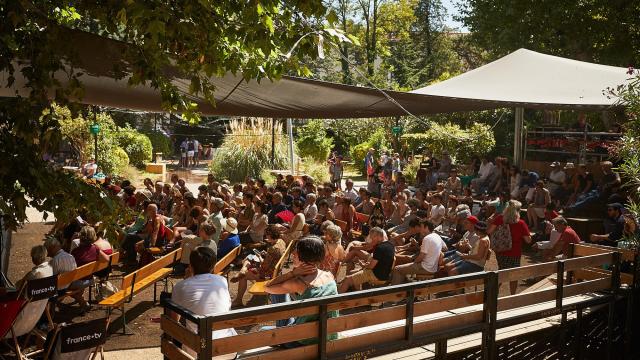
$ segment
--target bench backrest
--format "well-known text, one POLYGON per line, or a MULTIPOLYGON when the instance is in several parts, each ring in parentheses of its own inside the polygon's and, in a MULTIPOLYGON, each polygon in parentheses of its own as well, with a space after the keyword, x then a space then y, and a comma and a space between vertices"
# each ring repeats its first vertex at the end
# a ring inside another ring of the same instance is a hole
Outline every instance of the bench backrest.
POLYGON ((214 267, 213 273, 216 274, 221 274, 227 266, 228 266, 240 255, 242 247, 243 246, 239 245, 227 254, 221 259, 219 259, 216 263, 214 267))
POLYGON ((121 289, 127 289, 133 285, 134 281, 138 281, 145 278, 159 270, 173 264, 179 260, 180 260, 182 252, 181 247, 171 252, 133 272, 124 276, 122 281, 122 285, 121 289))
POLYGON ((75 269, 75 270, 60 274, 58 278, 57 284, 58 288, 63 288, 68 285, 74 281, 82 279, 92 275, 93 274, 106 268, 113 264, 117 264, 119 260, 119 252, 116 252, 109 256, 109 261, 96 261, 88 263, 75 269))
POLYGON ((286 248, 284 252, 279 260, 276 264, 272 275, 272 279, 274 279, 280 274, 285 263, 293 247, 297 241, 291 241, 286 248))
POLYGON ((343 236, 347 235, 348 230, 349 231, 347 222, 343 221, 344 220, 335 219, 334 222, 337 226, 338 225, 343 233, 343 236))

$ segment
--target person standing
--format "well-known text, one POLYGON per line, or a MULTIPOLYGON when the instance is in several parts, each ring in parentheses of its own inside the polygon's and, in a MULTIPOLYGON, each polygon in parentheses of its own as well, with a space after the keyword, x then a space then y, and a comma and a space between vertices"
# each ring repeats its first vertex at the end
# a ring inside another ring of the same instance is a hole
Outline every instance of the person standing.
MULTIPOLYGON (((504 210, 502 214, 497 215, 492 222, 487 231, 490 236, 495 233, 499 226, 505 225, 509 227, 512 244, 511 249, 499 252, 496 252, 496 256, 499 270, 519 267, 521 262, 522 248, 523 240, 531 244, 531 236, 527 225, 520 217, 521 202, 515 200, 510 200, 504 210)), ((516 294, 518 281, 510 281, 510 292, 512 295, 516 294)))
POLYGON ((194 167, 198 166, 199 165, 199 161, 200 151, 201 146, 198 140, 194 138, 193 138, 192 142, 193 142, 194 155, 193 156, 193 161, 192 163, 194 167))
POLYGON ((342 163, 342 156, 338 155, 332 163, 331 162, 330 169, 331 182, 335 189, 342 190, 341 184, 344 170, 344 167, 342 163))
POLYGON ((189 168, 193 162, 194 153, 195 153, 193 140, 191 138, 187 138, 186 146, 187 150, 187 163, 186 161, 187 166, 185 167, 189 168))

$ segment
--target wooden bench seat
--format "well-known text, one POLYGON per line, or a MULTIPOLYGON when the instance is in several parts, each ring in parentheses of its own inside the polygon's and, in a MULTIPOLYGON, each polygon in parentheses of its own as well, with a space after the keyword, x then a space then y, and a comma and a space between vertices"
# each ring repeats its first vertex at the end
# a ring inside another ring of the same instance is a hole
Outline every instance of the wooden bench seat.
POLYGON ((107 308, 109 317, 113 308, 121 308, 123 319, 123 333, 126 333, 126 313, 125 304, 132 301, 134 296, 143 290, 153 285, 154 289, 154 293, 153 298, 155 303, 157 296, 157 291, 156 286, 157 282, 164 280, 166 289, 166 280, 173 271, 173 269, 168 267, 175 264, 181 259, 182 249, 178 248, 164 256, 123 277, 121 285, 121 290, 106 298, 100 301, 99 305, 107 308))
MULTIPOLYGON (((291 241, 287 247, 279 260, 276 264, 272 276, 272 280, 279 276, 286 261, 296 241, 291 241)), ((249 293, 253 295, 267 295, 266 291, 266 287, 269 280, 265 281, 255 281, 249 289, 249 293)))

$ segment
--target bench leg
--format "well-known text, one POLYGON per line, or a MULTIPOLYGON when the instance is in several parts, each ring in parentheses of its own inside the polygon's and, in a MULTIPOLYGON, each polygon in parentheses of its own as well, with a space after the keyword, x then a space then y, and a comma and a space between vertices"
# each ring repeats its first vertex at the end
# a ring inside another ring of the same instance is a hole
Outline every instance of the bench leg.
POLYGON ((153 302, 154 306, 156 304, 157 290, 157 282, 154 282, 153 289, 154 287, 153 298, 153 302))
POLYGON ((123 321, 122 328, 122 334, 125 335, 134 335, 133 332, 129 331, 128 330, 127 332, 128 328, 126 320, 126 313, 125 304, 123 304, 122 307, 122 317, 123 321))

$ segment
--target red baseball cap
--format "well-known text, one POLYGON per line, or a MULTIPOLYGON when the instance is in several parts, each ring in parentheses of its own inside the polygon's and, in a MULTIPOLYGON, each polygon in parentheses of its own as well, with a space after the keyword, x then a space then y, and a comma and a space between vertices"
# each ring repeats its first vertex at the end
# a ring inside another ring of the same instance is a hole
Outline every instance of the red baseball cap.
POLYGON ((466 219, 472 223, 474 225, 478 223, 479 222, 478 218, 472 215, 471 215, 466 218, 466 219))

